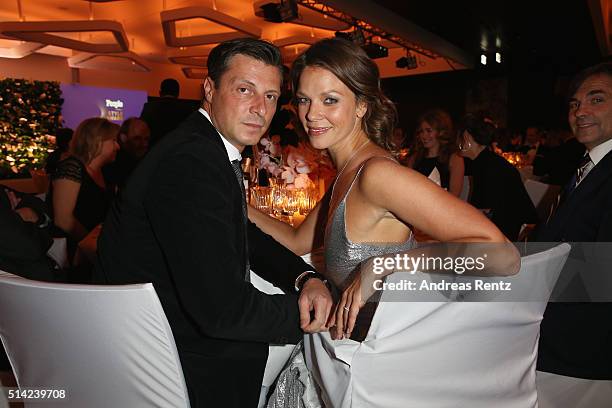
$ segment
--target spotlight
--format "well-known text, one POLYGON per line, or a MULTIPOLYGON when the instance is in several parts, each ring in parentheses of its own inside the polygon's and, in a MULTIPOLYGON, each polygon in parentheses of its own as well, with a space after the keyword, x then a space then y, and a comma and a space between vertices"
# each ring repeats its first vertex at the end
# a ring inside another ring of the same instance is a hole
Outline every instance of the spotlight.
POLYGON ((335 34, 336 37, 343 38, 358 45, 363 46, 365 43, 365 37, 362 30, 358 29, 356 29, 350 32, 336 31, 335 34))
POLYGON ((371 42, 362 46, 362 47, 366 53, 371 59, 384 58, 388 56, 388 51, 387 47, 385 47, 377 43, 373 43, 371 42))
POLYGON ((496 52, 495 55, 495 60, 497 63, 501 63, 502 61, 502 57, 500 52, 496 52))
POLYGON ((480 59, 480 61, 482 65, 486 65, 487 63, 487 56, 485 54, 481 54, 480 59))
POLYGON ((295 0, 281 0, 280 3, 272 2, 265 3, 260 6, 260 12, 256 12, 257 16, 263 17, 265 21, 277 23, 292 21, 298 18, 298 8, 295 0))
POLYGON ((396 67, 399 68, 405 68, 409 70, 418 68, 418 64, 416 56, 411 54, 410 52, 406 57, 402 57, 398 59, 395 63, 396 67))

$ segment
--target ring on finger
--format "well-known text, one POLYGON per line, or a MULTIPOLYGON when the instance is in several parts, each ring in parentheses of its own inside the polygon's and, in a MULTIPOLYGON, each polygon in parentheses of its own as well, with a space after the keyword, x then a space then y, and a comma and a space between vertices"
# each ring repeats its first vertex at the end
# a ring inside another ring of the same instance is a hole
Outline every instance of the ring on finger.
POLYGON ((350 309, 349 307, 345 306, 342 308, 347 311, 351 310, 350 309))

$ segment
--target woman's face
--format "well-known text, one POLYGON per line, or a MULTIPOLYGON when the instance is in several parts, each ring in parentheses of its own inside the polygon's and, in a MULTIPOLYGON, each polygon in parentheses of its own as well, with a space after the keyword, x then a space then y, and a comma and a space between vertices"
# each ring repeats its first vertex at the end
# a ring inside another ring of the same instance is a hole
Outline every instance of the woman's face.
POLYGON ((99 156, 104 164, 109 163, 114 161, 117 153, 120 147, 118 143, 116 137, 111 139, 107 139, 102 142, 101 148, 99 156))
POLYGON ((361 131, 361 121, 366 112, 365 103, 358 102, 355 95, 344 83, 328 70, 318 67, 306 67, 301 74, 296 95, 298 107, 298 115, 312 145, 318 149, 325 149, 343 142, 348 142, 361 131))
POLYGON ((425 149, 429 151, 433 149, 438 149, 440 145, 438 138, 439 134, 438 130, 434 129, 428 122, 424 121, 420 123, 420 124, 417 130, 417 135, 419 138, 425 149))

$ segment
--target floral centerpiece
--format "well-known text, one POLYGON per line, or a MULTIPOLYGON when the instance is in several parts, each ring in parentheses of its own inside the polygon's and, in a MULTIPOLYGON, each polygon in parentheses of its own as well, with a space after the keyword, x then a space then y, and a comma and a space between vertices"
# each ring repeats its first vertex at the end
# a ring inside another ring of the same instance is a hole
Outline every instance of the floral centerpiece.
POLYGON ((326 151, 314 149, 309 143, 303 141, 299 142, 297 147, 290 145, 282 148, 280 144, 280 137, 276 135, 270 138, 266 137, 262 138, 260 142, 262 149, 259 150, 257 161, 257 165, 259 170, 267 171, 268 175, 281 180, 288 189, 302 189, 317 188, 320 180, 325 180, 326 183, 335 176, 335 171, 332 163, 326 151))

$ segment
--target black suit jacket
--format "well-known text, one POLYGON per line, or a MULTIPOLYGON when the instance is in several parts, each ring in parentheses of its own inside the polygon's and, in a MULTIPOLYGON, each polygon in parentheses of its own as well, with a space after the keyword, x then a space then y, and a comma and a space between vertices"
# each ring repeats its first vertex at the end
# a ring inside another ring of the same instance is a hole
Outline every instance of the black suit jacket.
POLYGON ((147 123, 151 131, 149 144, 152 146, 158 142, 163 137, 174 129, 191 114, 195 111, 187 102, 171 97, 161 97, 150 101, 144 104, 140 117, 147 123))
MULTIPOLYGON (((133 173, 108 215, 98 242, 98 261, 95 274, 96 281, 117 284, 152 282, 159 296, 173 331, 190 391, 193 406, 256 407, 268 350, 268 343, 292 343, 301 340, 297 295, 265 295, 245 280, 246 258, 244 240, 246 236, 241 204, 241 190, 220 137, 209 121, 200 112, 194 112, 183 124, 148 153, 133 173)), ((290 293, 294 292, 294 281, 299 274, 312 268, 252 224, 248 222, 249 258, 251 267, 256 273, 290 293)))
MULTIPOLYGON (((574 377, 612 380, 612 303, 556 303, 550 302, 547 307, 541 327, 541 336, 539 346, 538 369, 574 377)), ((595 166, 583 181, 566 197, 548 223, 539 230, 536 237, 539 242, 612 242, 612 150, 595 166)))

